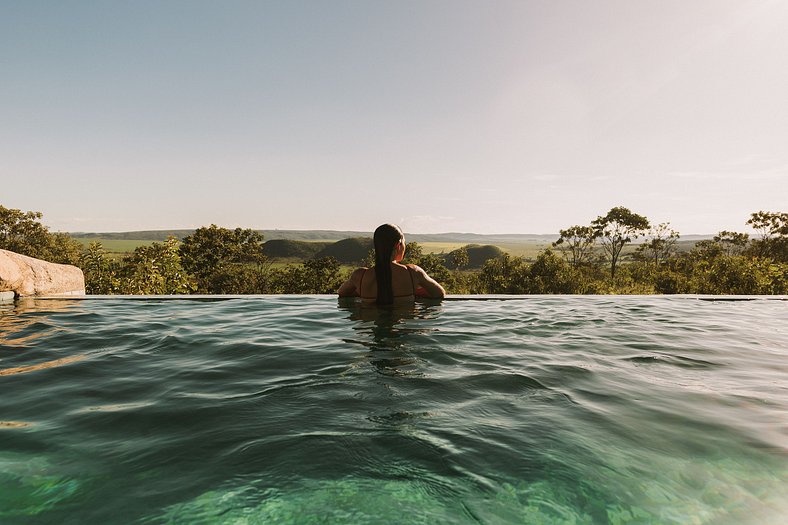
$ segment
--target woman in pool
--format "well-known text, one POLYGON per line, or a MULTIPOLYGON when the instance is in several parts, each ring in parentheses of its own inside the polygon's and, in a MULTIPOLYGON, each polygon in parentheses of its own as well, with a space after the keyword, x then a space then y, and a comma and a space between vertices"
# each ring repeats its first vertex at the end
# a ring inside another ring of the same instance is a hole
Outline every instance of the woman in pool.
POLYGON ((359 268, 353 272, 350 278, 338 289, 339 297, 359 297, 365 302, 386 305, 413 301, 416 296, 436 298, 442 298, 446 295, 444 288, 417 265, 411 264, 405 265, 401 263, 405 253, 405 238, 399 227, 389 224, 383 224, 374 231, 375 268, 359 268))

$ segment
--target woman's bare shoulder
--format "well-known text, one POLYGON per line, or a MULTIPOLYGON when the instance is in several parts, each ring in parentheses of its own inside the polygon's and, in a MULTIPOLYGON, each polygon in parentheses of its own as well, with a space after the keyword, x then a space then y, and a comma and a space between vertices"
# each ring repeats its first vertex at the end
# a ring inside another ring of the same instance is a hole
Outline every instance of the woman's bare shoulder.
POLYGON ((422 268, 415 264, 409 263, 405 265, 407 268, 421 274, 425 274, 426 273, 422 268))

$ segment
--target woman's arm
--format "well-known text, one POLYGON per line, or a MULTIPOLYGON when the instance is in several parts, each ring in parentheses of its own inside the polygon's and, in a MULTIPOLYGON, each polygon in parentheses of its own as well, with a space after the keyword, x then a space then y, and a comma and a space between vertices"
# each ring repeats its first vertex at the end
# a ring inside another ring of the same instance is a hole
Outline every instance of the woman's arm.
POLYGON ((436 281, 427 274, 423 269, 416 265, 408 265, 414 272, 416 278, 415 280, 417 287, 423 288, 431 298, 443 298, 446 294, 445 289, 436 281))
POLYGON ((361 276, 365 270, 364 268, 358 268, 352 273, 350 277, 346 282, 341 285, 337 292, 340 297, 351 297, 358 296, 359 294, 358 286, 361 276))

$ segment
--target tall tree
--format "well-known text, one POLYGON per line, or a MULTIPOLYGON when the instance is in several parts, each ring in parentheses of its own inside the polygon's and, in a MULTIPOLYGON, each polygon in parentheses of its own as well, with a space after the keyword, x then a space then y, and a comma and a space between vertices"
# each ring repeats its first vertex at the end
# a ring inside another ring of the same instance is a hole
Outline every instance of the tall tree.
POLYGON ((666 261, 672 256, 676 249, 676 245, 680 236, 678 232, 670 228, 670 223, 662 223, 650 229, 648 233, 649 239, 640 245, 636 250, 638 254, 643 260, 652 262, 655 268, 666 261))
POLYGON ((62 264, 77 264, 82 250, 81 244, 65 233, 51 233, 48 228, 39 221, 42 217, 41 212, 28 211, 24 212, 18 209, 10 209, 0 205, 0 248, 24 255, 62 264))
POLYGON ((250 229, 237 228, 233 230, 213 225, 199 228, 193 234, 184 238, 180 248, 180 252, 184 268, 198 279, 198 289, 203 292, 214 293, 237 293, 235 284, 230 291, 221 284, 238 280, 224 274, 237 274, 234 265, 254 265, 263 268, 268 260, 262 253, 263 235, 250 229))
POLYGON ((717 235, 713 237, 713 242, 719 245, 724 254, 729 256, 734 255, 739 255, 743 253, 749 243, 749 235, 745 233, 741 233, 728 231, 720 231, 717 235))
POLYGON ((752 250, 755 256, 761 256, 770 257, 777 261, 788 262, 788 213, 782 212, 769 212, 759 211, 751 214, 751 218, 746 222, 761 233, 761 238, 752 242, 752 250))
POLYGON ((750 225, 755 229, 761 232, 762 238, 771 238, 775 236, 788 236, 788 213, 782 212, 769 212, 759 211, 751 214, 751 217, 746 224, 750 225))
POLYGON ((604 216, 600 216, 591 223, 593 227, 610 262, 611 275, 614 279, 616 270, 623 248, 634 239, 644 234, 650 226, 647 218, 637 214, 624 207, 614 207, 604 216))
POLYGON ((576 225, 559 231, 559 239, 552 244, 553 247, 557 247, 562 252, 564 256, 574 267, 578 267, 589 260, 591 256, 593 247, 598 236, 598 232, 593 227, 576 225))
POLYGON ((20 254, 43 259, 49 255, 49 233, 47 228, 39 222, 42 217, 41 212, 24 212, 18 209, 10 209, 0 205, 0 248, 12 251, 20 254))

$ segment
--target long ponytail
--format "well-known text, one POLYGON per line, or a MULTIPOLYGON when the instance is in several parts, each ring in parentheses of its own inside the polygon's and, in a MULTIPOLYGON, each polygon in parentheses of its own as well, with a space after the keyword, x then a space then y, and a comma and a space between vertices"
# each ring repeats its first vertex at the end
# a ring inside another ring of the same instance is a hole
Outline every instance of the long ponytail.
POLYGON ((381 305, 388 305, 393 304, 392 272, 391 268, 392 256, 395 245, 404 238, 402 232, 397 226, 390 224, 383 224, 376 229, 374 233, 375 263, 375 273, 377 285, 377 293, 376 304, 381 305))

